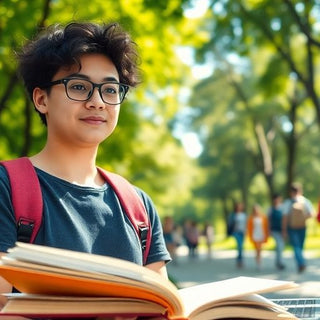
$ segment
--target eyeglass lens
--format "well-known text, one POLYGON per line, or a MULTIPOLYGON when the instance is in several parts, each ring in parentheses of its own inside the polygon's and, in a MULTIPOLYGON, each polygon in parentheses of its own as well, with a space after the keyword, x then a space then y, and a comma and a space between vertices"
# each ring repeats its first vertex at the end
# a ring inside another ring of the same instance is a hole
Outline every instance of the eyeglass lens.
MULTIPOLYGON (((70 99, 81 101, 86 101, 92 96, 94 88, 94 84, 89 81, 81 79, 68 79, 68 83, 65 83, 67 94, 70 99)), ((124 98, 126 91, 122 84, 116 83, 108 82, 110 83, 105 83, 98 85, 100 95, 102 99, 105 103, 113 104, 117 104, 121 103, 124 98)))

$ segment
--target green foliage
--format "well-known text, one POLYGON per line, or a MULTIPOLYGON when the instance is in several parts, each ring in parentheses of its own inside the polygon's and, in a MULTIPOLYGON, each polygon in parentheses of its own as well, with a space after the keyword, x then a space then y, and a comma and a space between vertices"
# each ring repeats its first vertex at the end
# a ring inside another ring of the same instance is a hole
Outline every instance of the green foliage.
POLYGON ((189 1, 157 1, 135 0, 107 1, 93 0, 89 2, 82 0, 43 0, 27 1, 3 0, 0 9, 0 29, 1 43, 0 80, 2 85, 0 89, 0 155, 2 159, 37 153, 42 147, 45 141, 46 131, 33 109, 16 74, 16 65, 14 53, 26 40, 31 38, 43 27, 56 23, 65 24, 71 21, 118 22, 132 34, 141 55, 141 66, 143 82, 138 88, 129 93, 127 101, 123 104, 118 126, 113 135, 101 146, 98 156, 98 164, 122 174, 149 193, 162 213, 180 204, 191 196, 191 185, 195 169, 193 161, 187 157, 181 145, 172 135, 168 123, 181 106, 177 98, 179 87, 184 81, 182 74, 187 74, 188 70, 176 55, 175 46, 180 45, 183 38, 183 16, 182 6, 189 1))
POLYGON ((318 201, 319 151, 314 147, 319 136, 319 114, 320 106, 318 78, 319 46, 320 35, 316 23, 320 15, 316 14, 317 1, 279 1, 273 0, 251 1, 213 1, 206 15, 200 22, 198 30, 209 34, 208 40, 203 46, 198 48, 196 58, 201 62, 213 63, 214 67, 213 75, 202 80, 194 87, 190 105, 198 110, 191 116, 193 130, 198 132, 205 147, 198 164, 205 169, 207 177, 202 187, 197 188, 196 194, 210 202, 221 203, 230 210, 233 199, 244 201, 248 208, 255 202, 260 202, 266 210, 270 203, 270 193, 277 191, 286 196, 286 187, 293 180, 297 180, 305 184, 305 194, 315 202, 318 201))
POLYGON ((294 179, 304 183, 305 194, 315 203, 318 199, 319 153, 318 143, 320 117, 319 82, 320 40, 318 24, 317 1, 239 0, 212 0, 205 16, 195 19, 187 19, 183 14, 183 9, 191 6, 192 0, 129 0, 109 1, 93 0, 89 2, 82 0, 36 0, 32 1, 2 0, 0 8, 0 82, 0 159, 37 153, 45 141, 46 130, 33 110, 17 77, 14 52, 44 26, 76 20, 89 20, 99 22, 119 21, 132 35, 138 46, 141 57, 142 84, 131 92, 122 107, 118 126, 114 133, 99 149, 98 164, 122 174, 151 195, 161 215, 171 214, 181 221, 186 217, 195 218, 202 222, 209 219, 221 230, 227 212, 231 210, 234 200, 243 200, 249 207, 258 200, 265 209, 269 204, 270 194, 275 191, 285 194, 287 185, 294 179), (181 123, 186 129, 197 133, 205 149, 197 160, 187 157, 180 143, 173 134, 181 123), (194 58, 200 63, 207 63, 213 71, 210 77, 198 81, 194 79, 185 57, 178 58, 176 51, 180 47, 190 47, 196 50, 194 58), (188 102, 188 91, 192 95, 188 102))

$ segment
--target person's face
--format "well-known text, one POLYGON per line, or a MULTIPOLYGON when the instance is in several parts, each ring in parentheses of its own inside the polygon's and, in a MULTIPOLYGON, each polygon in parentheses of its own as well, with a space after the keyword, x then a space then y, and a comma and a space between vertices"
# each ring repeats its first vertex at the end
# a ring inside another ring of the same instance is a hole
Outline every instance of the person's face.
POLYGON ((242 212, 244 208, 245 207, 241 204, 243 203, 238 203, 236 206, 236 212, 242 212))
MULTIPOLYGON (((35 104, 38 110, 46 115, 48 132, 48 140, 81 147, 89 147, 96 146, 110 135, 116 126, 118 119, 120 109, 120 105, 109 105, 102 100, 97 88, 94 89, 94 93, 88 101, 75 101, 68 98, 63 83, 52 86, 49 94, 44 90, 37 88, 34 91, 34 98, 35 104)), ((77 65, 67 69, 60 69, 53 78, 52 81, 72 76, 75 77, 80 76, 97 83, 105 82, 107 78, 119 82, 119 75, 114 65, 109 58, 101 54, 87 54, 80 57, 81 71, 77 65)))
POLYGON ((290 197, 292 198, 296 198, 298 196, 298 192, 294 190, 291 190, 290 193, 290 197))
POLYGON ((279 205, 282 201, 282 198, 281 197, 278 197, 274 198, 274 204, 275 206, 279 205))

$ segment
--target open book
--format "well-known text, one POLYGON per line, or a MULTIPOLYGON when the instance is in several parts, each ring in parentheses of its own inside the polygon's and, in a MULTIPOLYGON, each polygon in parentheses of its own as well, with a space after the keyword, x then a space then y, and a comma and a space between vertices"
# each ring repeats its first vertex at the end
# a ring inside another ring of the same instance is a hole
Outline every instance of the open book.
POLYGON ((199 320, 231 318, 272 319, 295 319, 295 317, 279 306, 258 294, 262 293, 296 287, 293 282, 246 277, 239 277, 211 283, 202 284, 182 289, 178 289, 170 282, 154 271, 127 261, 114 258, 18 242, 14 248, 9 249, 8 253, 1 258, 0 275, 8 281, 22 293, 20 294, 8 294, 8 302, 1 311, 0 316, 17 315, 32 317, 45 318, 63 317, 78 318, 88 316, 142 316, 169 319, 184 319, 199 320))

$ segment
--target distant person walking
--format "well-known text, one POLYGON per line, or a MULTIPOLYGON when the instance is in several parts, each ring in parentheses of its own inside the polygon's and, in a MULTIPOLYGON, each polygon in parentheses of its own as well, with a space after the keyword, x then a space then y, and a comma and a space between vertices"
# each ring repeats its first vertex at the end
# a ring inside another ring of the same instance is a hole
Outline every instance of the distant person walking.
POLYGON ((185 226, 185 237, 186 241, 189 251, 189 257, 193 258, 197 256, 198 252, 197 252, 199 241, 199 236, 200 236, 198 228, 196 221, 192 220, 193 221, 188 221, 188 222, 185 226))
POLYGON ((245 212, 244 213, 244 208, 243 203, 239 202, 237 203, 236 203, 234 208, 234 212, 231 213, 228 220, 228 234, 232 235, 235 238, 237 247, 237 254, 236 261, 238 269, 243 267, 243 247, 247 226, 247 216, 245 212))
POLYGON ((306 267, 306 263, 303 251, 304 250, 304 246, 306 234, 306 220, 311 217, 313 212, 313 208, 311 202, 307 198, 303 196, 303 190, 301 185, 297 183, 293 183, 290 188, 290 198, 284 202, 283 211, 283 228, 284 237, 289 237, 290 244, 293 248, 298 271, 300 273, 304 271, 306 267))
POLYGON ((272 204, 268 211, 269 228, 271 236, 275 239, 275 250, 276 254, 275 263, 277 269, 282 270, 286 268, 283 262, 283 251, 285 246, 285 242, 283 236, 283 231, 282 220, 283 216, 282 199, 281 195, 275 193, 272 198, 272 204))
POLYGON ((319 198, 318 203, 316 215, 316 219, 319 224, 320 222, 320 200, 319 198))
POLYGON ((207 248, 207 252, 209 258, 210 257, 212 256, 212 247, 214 240, 214 227, 208 222, 206 222, 204 226, 203 234, 205 237, 206 244, 207 248))
POLYGON ((175 224, 172 216, 165 216, 163 222, 163 234, 166 246, 173 260, 175 258, 176 252, 176 243, 174 238, 175 224))
POLYGON ((248 220, 248 234, 249 238, 254 246, 256 254, 256 265, 259 270, 261 266, 261 257, 262 245, 267 242, 269 235, 269 229, 267 216, 262 212, 261 207, 257 204, 255 204, 252 209, 251 213, 248 220))

